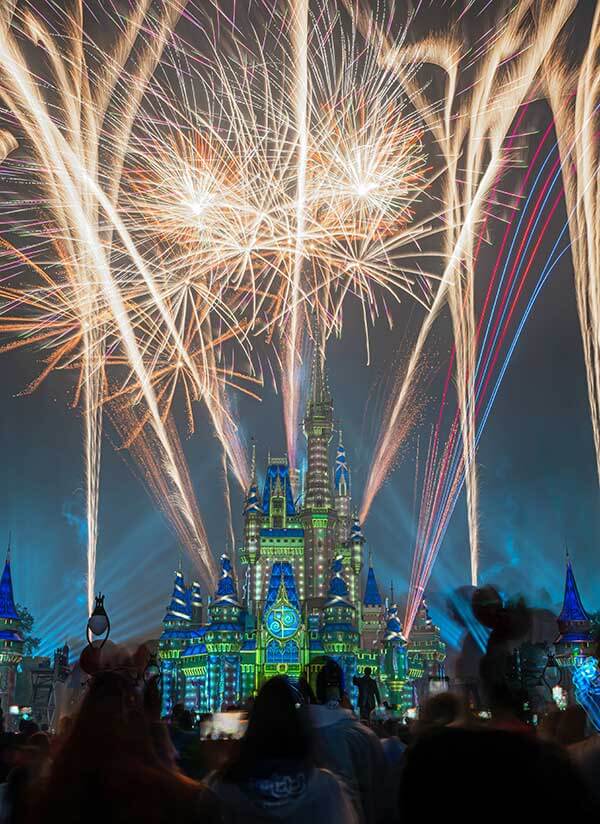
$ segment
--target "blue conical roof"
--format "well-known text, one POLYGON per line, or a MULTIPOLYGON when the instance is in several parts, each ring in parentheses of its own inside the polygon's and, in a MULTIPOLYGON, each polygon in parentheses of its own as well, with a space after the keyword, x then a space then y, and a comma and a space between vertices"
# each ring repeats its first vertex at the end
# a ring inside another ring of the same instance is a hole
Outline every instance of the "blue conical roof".
POLYGON ((243 514, 246 515, 250 513, 260 513, 261 509, 261 503, 257 483, 253 482, 249 488, 247 496, 245 500, 243 514))
POLYGON ((402 631, 402 626, 398 617, 398 609, 396 605, 393 605, 388 608, 386 627, 384 636, 384 640, 387 641, 396 640, 406 642, 402 631))
POLYGON ((221 575, 212 605, 228 605, 239 606, 238 598, 233 575, 233 569, 231 561, 227 555, 223 554, 221 557, 221 575))
POLYGON ((353 521, 350 534, 350 542, 364 544, 365 540, 364 536, 359 519, 357 515, 355 515, 353 521))
POLYGON ((191 616, 190 601, 189 593, 186 589, 183 575, 181 570, 176 570, 174 585, 171 601, 163 619, 163 623, 175 623, 190 620, 191 616))
POLYGON ((345 448, 342 441, 342 436, 340 431, 339 443, 337 449, 334 476, 334 482, 337 493, 348 495, 350 488, 350 477, 345 448))
POLYGON ((371 607, 376 607, 381 606, 383 602, 380 594, 372 566, 370 566, 368 570, 367 577, 363 600, 364 606, 371 607))
POLYGON ((11 572, 10 563, 10 550, 6 559, 4 568, 0 582, 0 618, 7 620, 14 620, 18 621, 19 619, 14 600, 11 572))
POLYGON ((268 516, 269 512, 271 495, 277 489, 278 494, 282 494, 285 498, 287 515, 295 515, 295 510, 292 489, 289 473, 289 466, 285 463, 272 463, 268 466, 264 486, 262 501, 262 513, 268 516))
POLYGON ((346 582, 342 576, 343 565, 341 556, 339 556, 332 562, 332 576, 327 597, 326 607, 339 606, 353 606, 349 600, 349 594, 346 582))
POLYGON ((560 635, 556 642, 576 644, 589 642, 591 635, 590 631, 591 627, 589 618, 582 604, 570 561, 567 554, 567 562, 564 597, 562 610, 557 621, 560 635))

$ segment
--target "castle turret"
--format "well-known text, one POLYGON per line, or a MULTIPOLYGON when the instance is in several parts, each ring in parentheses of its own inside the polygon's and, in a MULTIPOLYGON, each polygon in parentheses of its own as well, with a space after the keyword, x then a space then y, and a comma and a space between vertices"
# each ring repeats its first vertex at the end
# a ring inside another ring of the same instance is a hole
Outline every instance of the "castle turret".
POLYGON ((446 656, 446 647, 441 638, 440 628, 435 625, 430 617, 426 601, 423 598, 417 612, 410 635, 408 647, 409 675, 415 682, 415 686, 419 702, 425 701, 429 693, 429 678, 439 679, 445 676, 444 664, 446 656))
POLYGON ((339 547, 346 545, 349 539, 351 523, 350 512, 351 493, 350 480, 350 472, 347 460, 346 451, 343 442, 342 431, 340 427, 339 436, 334 472, 334 506, 337 513, 337 543, 339 547))
POLYGON ((190 593, 191 599, 191 623, 194 628, 198 628, 202 625, 203 619, 203 602, 200 584, 194 581, 192 584, 190 593))
POLYGON ((568 664, 570 659, 581 654, 585 655, 592 643, 590 619, 582 603, 568 553, 567 552, 564 595, 562 609, 557 620, 559 635, 556 641, 558 657, 564 664, 568 664))
POLYGON ((370 651, 381 639, 382 630, 384 622, 384 606, 377 582, 372 564, 372 558, 370 553, 369 558, 369 565, 362 604, 362 625, 361 640, 363 648, 370 651))
POLYGON ((402 631, 402 627, 399 619, 397 606, 393 604, 388 608, 383 639, 383 664, 381 674, 390 704, 396 707, 403 713, 412 704, 412 690, 408 681, 408 668, 407 643, 402 631))
POLYGON ((304 508, 329 511, 333 505, 329 466, 329 445, 333 430, 333 403, 323 366, 323 353, 317 344, 312 366, 311 389, 304 420, 304 429, 307 440, 307 468, 305 480, 304 508))
POLYGON ((333 562, 331 568, 331 577, 323 614, 323 626, 321 636, 323 647, 326 654, 334 656, 344 671, 346 685, 351 683, 356 671, 356 651, 359 641, 359 636, 356 624, 356 611, 350 599, 348 587, 343 577, 343 563, 340 555, 333 562))
POLYGON ((311 389, 304 420, 304 431, 307 438, 307 468, 305 476, 305 488, 302 517, 305 535, 305 579, 309 610, 322 608, 327 587, 327 572, 333 556, 336 539, 336 513, 334 509, 329 466, 329 446, 333 429, 333 405, 323 368, 323 351, 316 344, 311 377, 311 389))
POLYGON ((233 623, 239 623, 241 608, 233 575, 233 569, 231 561, 227 555, 223 554, 221 557, 221 573, 217 588, 213 599, 209 607, 209 611, 212 623, 228 622, 233 623))
POLYGON ((214 597, 209 607, 210 623, 205 629, 203 637, 208 656, 208 670, 206 674, 206 686, 209 711, 214 711, 238 702, 241 694, 240 665, 240 653, 244 630, 242 623, 242 612, 233 575, 233 568, 229 557, 224 554, 221 558, 221 574, 214 597))
POLYGON ((256 472, 256 449, 253 441, 252 446, 251 479, 244 505, 244 542, 240 558, 242 563, 248 565, 249 570, 246 596, 248 611, 253 611, 261 597, 262 577, 260 566, 260 532, 263 515, 262 510, 262 503, 258 487, 256 472))
POLYGON ((349 538, 349 542, 351 550, 351 567, 355 576, 359 576, 362 570, 363 564, 363 548, 365 540, 357 513, 355 513, 349 538))
POLYGON ((170 603, 163 619, 163 625, 171 627, 181 625, 188 626, 191 616, 190 597, 186 589, 183 574, 180 567, 175 573, 174 585, 170 603))
POLYGON ((21 621, 17 612, 14 600, 10 560, 10 547, 9 545, 4 568, 0 582, 0 691, 2 708, 6 717, 13 702, 16 682, 16 670, 23 657, 23 646, 24 640, 20 629, 21 621))

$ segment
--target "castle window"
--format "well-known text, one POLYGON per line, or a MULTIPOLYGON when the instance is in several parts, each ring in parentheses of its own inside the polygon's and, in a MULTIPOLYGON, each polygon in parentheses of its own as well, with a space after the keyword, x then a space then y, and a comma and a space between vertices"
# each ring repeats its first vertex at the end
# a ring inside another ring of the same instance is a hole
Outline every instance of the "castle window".
POLYGON ((299 663, 299 654, 298 645, 293 641, 287 641, 284 645, 280 645, 277 641, 272 640, 267 644, 266 653, 266 661, 270 664, 276 664, 283 663, 292 664, 299 663))

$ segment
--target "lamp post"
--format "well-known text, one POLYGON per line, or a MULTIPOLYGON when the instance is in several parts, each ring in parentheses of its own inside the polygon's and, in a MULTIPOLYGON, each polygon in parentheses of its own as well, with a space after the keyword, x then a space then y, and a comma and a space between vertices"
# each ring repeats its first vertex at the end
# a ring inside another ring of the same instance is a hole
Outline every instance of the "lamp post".
POLYGON ((104 604, 104 596, 100 593, 96 596, 94 609, 87 622, 87 640, 90 647, 102 648, 106 642, 110 634, 110 622, 104 604))

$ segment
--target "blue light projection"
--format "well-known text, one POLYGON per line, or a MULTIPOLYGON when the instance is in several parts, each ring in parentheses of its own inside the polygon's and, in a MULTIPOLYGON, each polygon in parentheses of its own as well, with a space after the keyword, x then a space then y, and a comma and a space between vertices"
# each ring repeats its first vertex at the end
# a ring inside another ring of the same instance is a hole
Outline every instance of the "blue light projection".
POLYGON ((596 730, 600 730, 600 672, 598 668, 598 661, 595 657, 591 656, 583 659, 583 661, 574 667, 572 675, 573 683, 575 687, 575 696, 577 701, 585 710, 589 718, 596 730))

